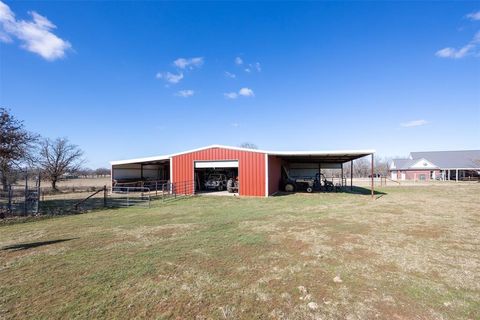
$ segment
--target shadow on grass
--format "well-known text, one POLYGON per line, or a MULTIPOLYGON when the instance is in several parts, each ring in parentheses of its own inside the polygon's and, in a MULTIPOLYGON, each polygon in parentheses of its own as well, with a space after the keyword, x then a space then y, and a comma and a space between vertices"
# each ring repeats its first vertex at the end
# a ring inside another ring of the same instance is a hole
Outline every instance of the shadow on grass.
MULTIPOLYGON (((40 204, 39 209, 42 214, 49 214, 58 215, 76 213, 81 213, 87 211, 103 209, 109 207, 107 202, 107 207, 104 207, 104 202, 103 198, 92 198, 82 203, 78 204, 82 200, 81 198, 65 199, 50 199, 41 201, 40 204), (76 207, 76 203, 78 206, 76 207)), ((112 202, 111 199, 109 202, 112 202)))
POLYGON ((4 251, 8 250, 15 251, 25 250, 35 248, 42 246, 68 241, 73 240, 79 238, 69 238, 65 239, 60 239, 47 241, 43 241, 28 243, 24 243, 11 245, 3 247, 2 250, 4 251))
MULTIPOLYGON (((320 191, 315 190, 313 193, 341 193, 352 194, 367 195, 371 195, 371 189, 367 188, 355 186, 353 188, 347 187, 339 188, 335 191, 330 192, 320 191)), ((279 191, 274 195, 272 196, 277 197, 282 196, 286 196, 298 193, 307 193, 306 191, 302 191, 290 192, 279 191)), ((387 194, 387 193, 376 190, 374 190, 374 195, 378 198, 379 198, 387 194)))
MULTIPOLYGON (((342 193, 360 194, 363 195, 371 195, 371 189, 369 188, 355 186, 354 185, 352 189, 349 187, 344 187, 340 190, 337 192, 342 193)), ((381 191, 375 190, 374 191, 374 195, 379 196, 383 196, 387 194, 387 193, 381 191)))

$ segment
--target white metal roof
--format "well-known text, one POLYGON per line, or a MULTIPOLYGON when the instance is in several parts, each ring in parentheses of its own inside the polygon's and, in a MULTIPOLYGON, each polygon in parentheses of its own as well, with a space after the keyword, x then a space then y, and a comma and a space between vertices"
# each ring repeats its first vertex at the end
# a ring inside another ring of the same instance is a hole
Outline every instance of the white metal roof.
POLYGON ((377 152, 373 149, 366 149, 362 150, 340 150, 318 151, 271 151, 265 152, 270 155, 291 156, 318 156, 339 155, 350 155, 354 156, 359 155, 366 155, 371 154, 377 152))
POLYGON ((122 160, 110 161, 110 164, 113 165, 132 164, 135 163, 149 162, 165 160, 169 160, 171 156, 167 155, 162 155, 160 156, 156 156, 140 158, 130 159, 122 160))
POLYGON ((244 151, 266 154, 270 155, 283 156, 354 156, 358 156, 367 155, 375 153, 375 149, 353 150, 340 150, 318 151, 272 151, 228 146, 215 144, 204 147, 185 151, 168 155, 155 156, 151 157, 139 158, 115 161, 111 161, 110 164, 113 165, 130 164, 134 163, 149 162, 167 160, 175 156, 181 155, 213 148, 220 148, 233 150, 244 151))

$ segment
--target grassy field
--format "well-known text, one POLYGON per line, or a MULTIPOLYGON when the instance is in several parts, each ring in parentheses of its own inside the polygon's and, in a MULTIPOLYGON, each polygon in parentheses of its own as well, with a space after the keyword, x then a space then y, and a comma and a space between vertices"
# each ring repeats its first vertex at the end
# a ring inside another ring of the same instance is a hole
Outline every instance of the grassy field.
POLYGON ((369 196, 348 194, 299 194, 269 198, 197 197, 166 204, 154 202, 151 208, 132 208, 103 211, 12 225, 0 226, 0 319, 27 318, 83 318, 266 319, 480 319, 480 184, 459 184, 418 187, 395 187, 383 189, 384 195, 373 202, 369 196))

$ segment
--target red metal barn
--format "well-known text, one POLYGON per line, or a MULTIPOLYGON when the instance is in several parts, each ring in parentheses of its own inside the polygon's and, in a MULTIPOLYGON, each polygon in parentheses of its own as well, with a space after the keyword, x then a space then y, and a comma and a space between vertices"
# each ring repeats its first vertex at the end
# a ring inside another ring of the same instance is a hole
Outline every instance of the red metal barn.
POLYGON ((131 187, 139 187, 157 191, 162 186, 167 185, 175 190, 175 194, 193 194, 205 191, 202 187, 207 179, 216 174, 224 177, 238 179, 238 194, 242 196, 267 196, 277 193, 282 185, 282 172, 289 171, 291 175, 298 177, 321 175, 322 171, 336 169, 341 173, 341 179, 337 177, 339 183, 343 185, 347 183, 343 176, 343 163, 369 155, 373 155, 374 150, 344 151, 268 151, 216 145, 168 155, 111 162, 112 166, 112 183, 126 188, 131 187))
POLYGON ((194 181, 195 168, 231 168, 237 166, 238 170, 239 191, 239 195, 250 196, 266 196, 265 181, 266 181, 265 170, 266 154, 255 150, 248 150, 230 149, 219 147, 212 147, 206 149, 173 155, 171 158, 171 182, 176 183, 194 181))

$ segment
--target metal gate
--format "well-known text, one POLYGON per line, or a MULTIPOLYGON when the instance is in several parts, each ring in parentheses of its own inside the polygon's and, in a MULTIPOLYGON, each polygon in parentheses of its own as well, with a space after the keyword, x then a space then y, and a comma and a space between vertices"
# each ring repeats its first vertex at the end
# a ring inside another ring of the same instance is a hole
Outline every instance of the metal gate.
POLYGON ((6 191, 0 191, 0 216, 21 216, 34 215, 38 214, 39 210, 39 187, 31 188, 27 187, 29 186, 15 185, 9 185, 6 191))
POLYGON ((136 205, 150 206, 151 194, 150 188, 144 187, 135 187, 115 186, 112 190, 109 198, 111 206, 118 207, 127 207, 131 206, 136 205))

